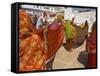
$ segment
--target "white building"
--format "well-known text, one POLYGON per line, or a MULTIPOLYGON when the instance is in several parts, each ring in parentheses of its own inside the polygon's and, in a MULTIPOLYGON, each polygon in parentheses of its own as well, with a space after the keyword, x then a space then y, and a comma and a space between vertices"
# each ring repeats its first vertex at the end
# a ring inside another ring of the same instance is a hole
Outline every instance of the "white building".
POLYGON ((65 8, 64 9, 64 19, 66 20, 68 20, 66 19, 71 20, 74 14, 72 11, 72 8, 67 7, 65 8))
POLYGON ((84 23, 86 19, 88 21, 89 27, 89 32, 91 32, 91 28, 96 19, 96 14, 95 16, 96 12, 94 11, 87 11, 89 12, 85 12, 77 13, 75 17, 75 23, 80 24, 80 23, 84 23))
MULTIPOLYGON (((89 32, 92 30, 90 30, 93 23, 95 22, 96 18, 96 11, 94 10, 95 11, 91 10, 93 11, 87 11, 79 12, 79 10, 74 10, 73 12, 73 8, 68 7, 64 9, 64 19, 66 19, 71 20, 74 16, 75 18, 74 23, 78 24, 76 25, 80 25, 80 24, 85 22, 85 20, 87 20, 89 24, 89 32)), ((82 9, 81 8, 81 10, 82 10, 82 9)))
POLYGON ((45 6, 33 5, 21 5, 21 8, 24 8, 36 10, 48 11, 53 12, 57 12, 62 11, 64 7, 59 7, 49 6, 45 6))

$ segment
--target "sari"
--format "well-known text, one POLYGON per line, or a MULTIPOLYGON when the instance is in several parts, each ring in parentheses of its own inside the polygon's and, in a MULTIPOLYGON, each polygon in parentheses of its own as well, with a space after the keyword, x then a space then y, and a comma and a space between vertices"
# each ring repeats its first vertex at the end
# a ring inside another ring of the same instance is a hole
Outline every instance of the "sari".
MULTIPOLYGON (((58 23, 53 23, 49 25, 48 24, 47 38, 47 43, 48 47, 47 54, 47 60, 46 58, 47 62, 46 60, 47 63, 49 59, 50 60, 52 58, 56 55, 56 53, 60 47, 63 43, 64 35, 64 31, 63 26, 64 28, 63 22, 56 22, 58 23)), ((42 40, 45 40, 43 34, 44 30, 43 29, 39 29, 41 30, 38 30, 38 35, 40 36, 42 40)))
POLYGON ((96 24, 94 23, 92 27, 92 33, 91 31, 90 35, 87 40, 86 44, 86 48, 88 52, 88 60, 87 67, 96 67, 96 61, 97 63, 96 58, 96 24))
POLYGON ((41 70, 45 69, 45 68, 46 52, 44 46, 43 41, 38 35, 36 30, 34 26, 32 26, 32 23, 29 16, 25 11, 20 9, 19 12, 19 71, 30 71, 41 70))
POLYGON ((65 23, 64 27, 65 25, 65 35, 67 39, 73 38, 75 35, 75 29, 72 25, 70 20, 66 20, 65 23))
POLYGON ((65 23, 64 27, 65 26, 64 30, 65 29, 66 42, 66 49, 69 51, 71 51, 72 46, 73 48, 73 43, 76 35, 76 31, 75 26, 74 28, 70 20, 66 20, 65 23))

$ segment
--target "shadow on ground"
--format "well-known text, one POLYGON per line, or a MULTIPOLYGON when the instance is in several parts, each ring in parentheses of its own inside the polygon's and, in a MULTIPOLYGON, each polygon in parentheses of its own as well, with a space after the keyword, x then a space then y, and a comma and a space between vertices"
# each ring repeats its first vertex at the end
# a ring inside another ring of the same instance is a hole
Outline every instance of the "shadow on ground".
POLYGON ((85 51, 82 52, 81 51, 78 57, 78 61, 84 65, 85 67, 87 65, 88 53, 85 51))

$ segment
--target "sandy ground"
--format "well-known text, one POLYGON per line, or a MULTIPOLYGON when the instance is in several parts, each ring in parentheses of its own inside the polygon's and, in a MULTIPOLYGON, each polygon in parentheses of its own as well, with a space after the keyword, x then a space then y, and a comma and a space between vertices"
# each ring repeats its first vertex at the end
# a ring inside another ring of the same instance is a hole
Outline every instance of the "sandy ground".
POLYGON ((77 68, 85 68, 85 67, 87 60, 87 53, 85 49, 86 42, 85 41, 82 45, 76 48, 74 48, 72 52, 67 51, 62 44, 62 46, 61 46, 56 54, 55 59, 53 65, 53 69, 64 69, 77 68))

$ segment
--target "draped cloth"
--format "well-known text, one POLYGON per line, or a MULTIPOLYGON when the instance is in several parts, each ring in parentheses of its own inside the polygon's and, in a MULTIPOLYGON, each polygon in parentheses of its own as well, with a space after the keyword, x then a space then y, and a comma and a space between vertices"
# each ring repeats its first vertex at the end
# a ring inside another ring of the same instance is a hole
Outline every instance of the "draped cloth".
POLYGON ((88 58, 88 62, 87 66, 90 67, 96 67, 96 32, 92 32, 90 35, 90 36, 87 41, 87 50, 89 54, 88 58))
POLYGON ((65 23, 65 35, 67 39, 73 38, 74 36, 74 30, 72 29, 74 29, 72 25, 70 20, 66 20, 65 23))
POLYGON ((96 58, 96 24, 94 23, 92 27, 92 32, 90 34, 89 38, 87 40, 86 47, 89 54, 88 57, 88 62, 87 67, 96 67, 96 61, 97 63, 96 58))
MULTIPOLYGON (((29 16, 25 11, 20 9, 19 12, 19 71, 29 71, 40 70, 44 70, 46 69, 46 65, 45 64, 46 60, 50 59, 51 57, 55 55, 57 51, 60 47, 63 42, 64 35, 63 24, 61 23, 57 23, 54 25, 58 28, 54 29, 52 28, 51 30, 48 26, 47 37, 48 46, 47 44, 48 48, 48 50, 45 50, 45 48, 44 41, 45 43, 44 34, 44 29, 41 29, 37 31, 33 25, 32 27, 32 23, 29 16)), ((52 27, 52 26, 53 25, 49 26, 52 27)))
POLYGON ((43 40, 39 37, 36 31, 35 27, 33 27, 29 17, 27 13, 24 11, 20 9, 19 12, 19 71, 28 71, 41 70, 45 69, 46 52, 43 44, 43 40))
MULTIPOLYGON (((47 61, 49 59, 56 54, 56 53, 62 44, 63 43, 64 33, 64 28, 62 27, 64 27, 62 22, 58 23, 53 23, 50 25, 48 25, 47 38, 48 45, 47 56, 47 61)), ((44 40, 43 34, 43 30, 39 30, 38 33, 42 40, 44 40)))

